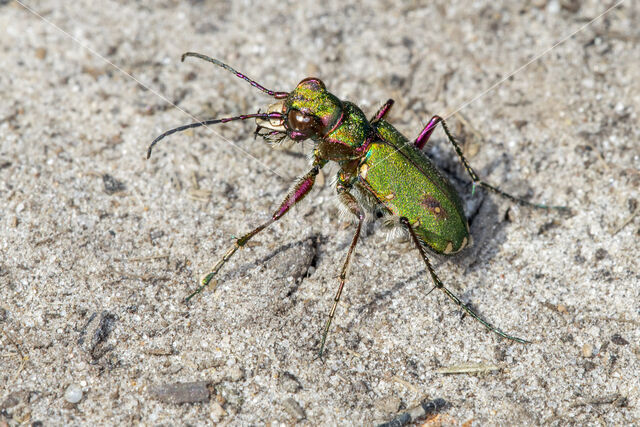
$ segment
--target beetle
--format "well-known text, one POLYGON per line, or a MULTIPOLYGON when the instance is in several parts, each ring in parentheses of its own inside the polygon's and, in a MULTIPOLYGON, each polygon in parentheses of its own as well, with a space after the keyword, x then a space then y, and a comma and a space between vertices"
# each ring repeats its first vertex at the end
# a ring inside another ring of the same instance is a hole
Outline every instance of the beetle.
POLYGON ((152 141, 147 152, 148 159, 155 145, 169 135, 188 129, 239 120, 256 119, 256 133, 269 141, 280 141, 285 138, 295 141, 312 140, 314 144, 310 170, 298 180, 268 221, 237 239, 222 257, 203 278, 200 286, 186 298, 187 302, 206 287, 227 261, 261 231, 280 219, 309 193, 320 170, 329 162, 336 162, 340 168, 336 178, 336 190, 339 201, 358 222, 339 276, 339 285, 323 330, 318 356, 322 357, 330 327, 342 294, 352 256, 358 242, 367 212, 380 211, 394 224, 405 229, 424 263, 435 288, 442 290, 451 300, 488 329, 502 337, 521 343, 530 342, 506 333, 481 317, 443 284, 431 264, 427 251, 445 255, 453 255, 471 245, 472 240, 460 197, 451 184, 421 151, 439 123, 473 182, 473 190, 479 186, 519 204, 536 208, 566 210, 564 206, 550 206, 533 203, 511 195, 480 179, 468 162, 444 120, 440 116, 434 115, 412 143, 385 119, 395 101, 389 99, 369 121, 359 107, 349 101, 343 101, 328 91, 321 80, 313 77, 305 78, 290 92, 270 90, 219 60, 194 52, 187 52, 180 58, 194 57, 210 62, 229 71, 277 100, 265 112, 218 119, 211 119, 180 126, 165 132, 152 141))

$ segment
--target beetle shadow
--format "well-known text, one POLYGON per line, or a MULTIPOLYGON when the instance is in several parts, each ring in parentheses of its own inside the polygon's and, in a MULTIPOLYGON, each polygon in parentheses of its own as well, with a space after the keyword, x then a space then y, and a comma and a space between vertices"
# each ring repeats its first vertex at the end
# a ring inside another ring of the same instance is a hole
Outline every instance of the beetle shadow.
MULTIPOLYGON (((310 252, 310 256, 302 257, 301 260, 304 264, 297 266, 301 270, 307 270, 311 267, 315 267, 316 260, 317 256, 316 252, 319 245, 320 236, 314 234, 311 234, 301 239, 281 244, 260 259, 249 261, 230 269, 223 275, 219 276, 218 281, 220 282, 250 275, 252 271, 262 267, 269 267, 268 264, 273 261, 279 256, 289 251, 296 250, 296 254, 304 251, 303 250, 310 252)), ((301 280, 297 280, 293 290, 287 292, 292 293, 299 287, 301 280)), ((280 276, 272 278, 278 280, 286 279, 287 275, 283 274, 280 276)), ((306 274, 294 275, 296 279, 304 279, 306 274)), ((295 258, 300 260, 300 257, 295 258)))
MULTIPOLYGON (((482 187, 476 187, 474 193, 472 182, 467 172, 447 141, 438 141, 438 143, 430 146, 427 155, 449 180, 462 200, 466 218, 469 224, 473 244, 455 256, 431 256, 444 262, 465 267, 465 272, 474 271, 493 259, 506 239, 509 222, 505 212, 510 202, 482 187)), ((494 169, 503 168, 508 172, 511 168, 509 158, 505 156, 499 159, 495 159, 481 169, 475 168, 481 178, 489 175, 494 169)), ((492 181, 497 187, 501 187, 501 183, 492 181)))

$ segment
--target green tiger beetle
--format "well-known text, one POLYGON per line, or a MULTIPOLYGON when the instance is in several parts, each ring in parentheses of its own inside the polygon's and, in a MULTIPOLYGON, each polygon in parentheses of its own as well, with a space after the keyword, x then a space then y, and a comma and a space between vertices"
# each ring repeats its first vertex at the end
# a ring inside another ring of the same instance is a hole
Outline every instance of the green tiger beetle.
POLYGON ((444 120, 434 115, 418 136, 412 143, 385 119, 395 101, 389 99, 369 121, 362 111, 353 103, 341 100, 327 90, 323 82, 317 78, 304 78, 292 92, 272 91, 220 61, 198 53, 189 52, 182 55, 182 62, 187 57, 196 57, 222 67, 278 101, 268 107, 267 111, 233 117, 206 120, 174 128, 160 135, 150 144, 147 154, 148 159, 154 146, 165 137, 187 129, 239 120, 256 119, 257 124, 256 133, 269 141, 279 141, 287 137, 296 142, 311 139, 314 143, 311 169, 298 180, 269 220, 237 239, 203 279, 200 286, 186 298, 187 302, 206 287, 226 262, 255 236, 283 216, 309 193, 320 170, 331 160, 341 167, 337 175, 336 188, 338 199, 357 220, 356 228, 339 276, 339 285, 324 328, 320 344, 319 357, 323 354, 328 333, 340 299, 347 276, 348 268, 365 220, 366 212, 381 211, 396 225, 404 228, 423 261, 434 285, 467 313, 491 331, 502 337, 521 343, 530 342, 506 333, 482 318, 444 285, 433 269, 426 250, 445 255, 456 254, 471 244, 469 225, 459 196, 451 184, 421 151, 429 139, 437 125, 441 124, 446 135, 473 182, 473 190, 478 185, 516 203, 536 208, 565 210, 565 207, 535 204, 513 196, 480 179, 466 159, 444 120))

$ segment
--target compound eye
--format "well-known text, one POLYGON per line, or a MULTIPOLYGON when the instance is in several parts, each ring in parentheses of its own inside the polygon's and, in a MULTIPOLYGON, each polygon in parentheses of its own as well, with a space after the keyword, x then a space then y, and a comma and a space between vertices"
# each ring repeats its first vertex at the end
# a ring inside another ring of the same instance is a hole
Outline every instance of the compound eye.
POLYGON ((299 132, 307 136, 314 132, 316 127, 316 121, 314 116, 305 114, 301 111, 291 109, 288 114, 288 123, 290 127, 293 131, 299 132))

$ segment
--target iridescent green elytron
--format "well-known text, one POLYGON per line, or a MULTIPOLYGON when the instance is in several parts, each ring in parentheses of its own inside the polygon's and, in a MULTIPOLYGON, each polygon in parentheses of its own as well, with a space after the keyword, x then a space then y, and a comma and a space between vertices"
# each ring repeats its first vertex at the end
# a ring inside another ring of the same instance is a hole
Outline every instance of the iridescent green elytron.
POLYGON ((461 251, 470 241, 469 229, 460 198, 450 184, 431 163, 388 123, 382 120, 374 124, 379 133, 384 139, 385 143, 375 143, 369 148, 366 161, 359 168, 360 185, 376 196, 377 200, 385 206, 391 214, 397 217, 406 217, 420 239, 436 252, 446 254, 451 254, 461 251))
POLYGON ((460 198, 450 183, 421 151, 438 123, 442 124, 444 131, 474 183, 517 203, 543 209, 567 209, 563 207, 534 204, 513 196, 481 180, 469 164, 442 118, 435 115, 412 143, 384 119, 394 102, 389 99, 370 121, 355 104, 341 100, 326 90, 325 85, 317 78, 303 79, 292 92, 271 91, 220 61, 200 54, 190 52, 183 55, 182 60, 189 56, 198 57, 228 70, 279 101, 269 106, 267 112, 220 119, 213 119, 181 126, 163 133, 152 142, 148 150, 148 158, 154 145, 166 136, 190 128, 253 118, 257 121, 256 133, 269 141, 280 141, 286 138, 296 141, 311 139, 314 143, 311 169, 299 179, 269 220, 236 240, 234 244, 203 279, 200 287, 187 297, 187 301, 204 289, 227 261, 253 237, 279 219, 293 206, 309 193, 321 168, 331 161, 339 165, 336 188, 339 200, 357 220, 357 226, 339 277, 339 285, 320 342, 319 357, 323 354, 327 336, 346 280, 349 264, 360 235, 366 212, 373 210, 382 211, 407 231, 412 242, 418 251, 436 288, 440 289, 466 312, 490 330, 503 337, 522 343, 527 341, 507 334, 483 319, 444 286, 432 267, 427 254, 427 249, 439 254, 455 254, 471 244, 469 229, 460 198))

